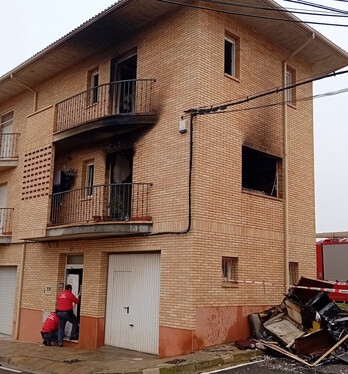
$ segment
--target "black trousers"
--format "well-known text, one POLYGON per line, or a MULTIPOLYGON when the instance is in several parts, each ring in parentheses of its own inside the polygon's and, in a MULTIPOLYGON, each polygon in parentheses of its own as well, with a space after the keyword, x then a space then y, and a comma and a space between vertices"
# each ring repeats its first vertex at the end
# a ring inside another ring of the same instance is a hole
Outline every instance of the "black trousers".
POLYGON ((73 312, 72 308, 71 310, 65 311, 58 311, 59 324, 58 337, 58 342, 63 342, 64 337, 65 333, 65 328, 66 322, 68 322, 72 323, 72 329, 70 334, 70 338, 74 338, 78 336, 79 332, 79 323, 77 318, 73 312))
POLYGON ((53 330, 50 332, 41 332, 42 337, 45 345, 50 345, 52 341, 55 342, 59 341, 58 340, 58 332, 57 330, 53 330))

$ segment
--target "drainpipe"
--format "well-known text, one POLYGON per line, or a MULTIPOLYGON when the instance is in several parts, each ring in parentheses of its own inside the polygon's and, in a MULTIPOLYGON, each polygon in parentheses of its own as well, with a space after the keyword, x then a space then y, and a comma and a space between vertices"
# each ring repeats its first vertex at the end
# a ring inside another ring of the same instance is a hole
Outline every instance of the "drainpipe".
POLYGON ((16 320, 15 339, 16 340, 18 340, 19 330, 20 313, 21 305, 22 294, 23 282, 24 268, 26 249, 26 242, 25 240, 22 244, 22 250, 20 268, 20 274, 19 285, 18 296, 17 307, 16 320))
MULTIPOLYGON (((287 292, 287 289, 290 282, 289 269, 289 207, 288 174, 288 106, 286 100, 287 91, 285 89, 283 92, 284 97, 283 116, 283 131, 284 153, 283 160, 284 158, 284 227, 285 257, 285 292, 287 292)), ((283 82, 284 88, 286 85, 287 61, 292 58, 302 50, 308 44, 315 39, 315 33, 312 33, 311 38, 309 39, 302 45, 284 60, 283 65, 283 82)))
POLYGON ((11 80, 13 80, 22 86, 34 93, 33 111, 34 114, 37 110, 37 106, 38 92, 33 89, 20 81, 16 78, 15 78, 13 74, 10 75, 11 80))

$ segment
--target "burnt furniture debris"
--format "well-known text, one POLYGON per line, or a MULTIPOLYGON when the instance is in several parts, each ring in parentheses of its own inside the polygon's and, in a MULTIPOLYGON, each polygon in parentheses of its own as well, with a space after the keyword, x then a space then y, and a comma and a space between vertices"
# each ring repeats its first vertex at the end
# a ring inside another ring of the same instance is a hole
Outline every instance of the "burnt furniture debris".
POLYGON ((259 313, 249 315, 251 338, 259 341, 264 347, 272 352, 284 355, 296 360, 308 366, 315 366, 331 359, 332 355, 337 359, 341 358, 341 362, 347 363, 348 337, 348 311, 338 306, 329 296, 328 292, 319 290, 321 288, 328 289, 333 288, 333 283, 316 280, 302 277, 298 284, 301 288, 291 288, 284 298, 281 304, 259 313), (317 289, 308 289, 312 287, 317 289))

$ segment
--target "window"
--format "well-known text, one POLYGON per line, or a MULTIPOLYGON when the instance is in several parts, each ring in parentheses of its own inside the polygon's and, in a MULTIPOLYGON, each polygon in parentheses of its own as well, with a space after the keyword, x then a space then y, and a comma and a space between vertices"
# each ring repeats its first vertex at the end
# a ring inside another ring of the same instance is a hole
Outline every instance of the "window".
POLYGON ((94 164, 92 163, 88 163, 86 166, 86 197, 91 197, 93 194, 93 189, 94 171, 94 164))
POLYGON ((235 77, 235 71, 236 51, 236 45, 234 40, 230 38, 225 38, 225 61, 224 70, 225 74, 235 77))
POLYGON ((223 281, 226 282, 231 281, 235 281, 238 279, 237 274, 238 257, 222 257, 222 273, 223 281))
POLYGON ((289 262, 289 279, 290 285, 293 285, 298 282, 299 278, 299 274, 298 263, 296 262, 289 262))
POLYGON ((95 70, 89 72, 89 77, 88 88, 90 89, 89 94, 89 100, 91 105, 98 102, 98 94, 99 76, 99 72, 96 68, 95 70))
POLYGON ((251 148, 244 146, 242 148, 242 189, 252 191, 257 191, 269 196, 278 197, 278 171, 280 159, 276 157, 251 148))
POLYGON ((239 43, 240 45, 239 38, 233 35, 228 33, 225 37, 224 42, 224 72, 227 76, 239 79, 239 66, 240 64, 239 59, 240 55, 239 50, 240 50, 239 43))
MULTIPOLYGON (((287 104, 290 105, 295 105, 296 101, 296 92, 295 87, 291 88, 290 88, 285 91, 286 95, 285 99, 287 104)), ((296 71, 288 67, 286 73, 286 86, 290 86, 294 84, 296 81, 295 72, 296 71)))

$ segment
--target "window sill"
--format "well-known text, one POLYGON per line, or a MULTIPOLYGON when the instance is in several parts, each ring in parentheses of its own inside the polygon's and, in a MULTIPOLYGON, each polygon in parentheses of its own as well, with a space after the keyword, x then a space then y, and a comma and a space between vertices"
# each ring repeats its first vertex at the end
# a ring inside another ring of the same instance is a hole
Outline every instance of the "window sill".
POLYGON ((269 199, 276 201, 278 201, 282 202, 283 200, 283 198, 270 196, 257 191, 242 189, 241 193, 246 194, 261 197, 269 199))
POLYGON ((238 288, 239 284, 238 286, 238 283, 226 281, 223 281, 221 285, 224 288, 238 288))
POLYGON ((230 75, 226 73, 224 73, 224 76, 230 79, 239 83, 240 83, 240 79, 236 77, 230 75))
POLYGON ((94 107, 98 105, 98 102, 94 102, 96 103, 91 103, 86 106, 86 110, 94 107))
POLYGON ((297 109, 296 104, 292 104, 288 103, 287 106, 291 108, 296 110, 297 109))

